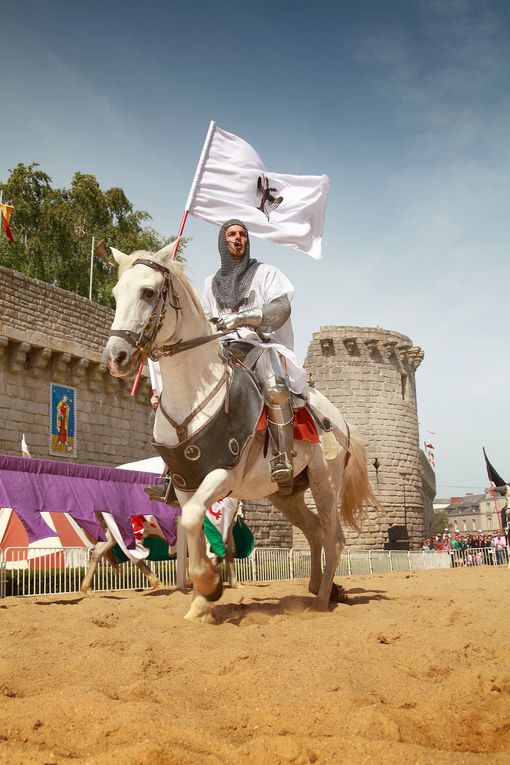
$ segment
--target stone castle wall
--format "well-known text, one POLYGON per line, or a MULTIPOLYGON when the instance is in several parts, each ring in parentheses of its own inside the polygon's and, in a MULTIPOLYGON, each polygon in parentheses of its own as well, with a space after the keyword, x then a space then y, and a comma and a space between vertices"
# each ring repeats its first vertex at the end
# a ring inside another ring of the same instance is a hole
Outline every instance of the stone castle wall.
POLYGON ((425 354, 404 335, 383 329, 342 326, 326 326, 313 335, 304 364, 316 387, 336 405, 348 422, 360 432, 367 447, 369 474, 374 491, 383 507, 383 513, 370 508, 361 536, 345 528, 348 544, 381 549, 388 540, 388 527, 393 526, 407 526, 412 547, 418 547, 425 533, 425 519, 417 411, 415 373, 425 354))
POLYGON ((19 456, 22 433, 24 433, 32 456, 41 459, 69 459, 49 455, 50 421, 50 382, 73 387, 77 390, 77 461, 84 463, 111 466, 152 456, 150 416, 150 382, 143 377, 135 398, 130 397, 131 381, 123 381, 112 377, 102 363, 101 356, 113 317, 113 311, 74 294, 0 266, 0 452, 19 456))

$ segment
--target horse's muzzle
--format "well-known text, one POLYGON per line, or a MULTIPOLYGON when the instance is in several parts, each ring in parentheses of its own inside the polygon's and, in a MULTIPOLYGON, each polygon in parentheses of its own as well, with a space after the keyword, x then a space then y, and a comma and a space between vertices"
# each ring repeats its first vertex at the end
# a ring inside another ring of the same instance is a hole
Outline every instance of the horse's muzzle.
POLYGON ((108 368, 111 374, 116 377, 127 377, 132 371, 135 349, 130 346, 126 343, 119 341, 115 338, 111 338, 108 342, 103 352, 103 362, 108 368))

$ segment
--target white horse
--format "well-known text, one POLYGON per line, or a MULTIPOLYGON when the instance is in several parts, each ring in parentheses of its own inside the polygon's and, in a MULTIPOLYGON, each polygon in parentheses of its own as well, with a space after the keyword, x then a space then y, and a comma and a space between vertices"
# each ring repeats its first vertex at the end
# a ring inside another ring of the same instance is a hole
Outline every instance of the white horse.
MULTIPOLYGON (((88 567, 79 590, 85 595, 90 595, 93 578, 98 564, 102 558, 106 559, 115 570, 119 569, 119 564, 112 550, 115 545, 120 542, 122 536, 113 516, 96 511, 96 516, 105 534, 106 541, 97 540, 91 537, 90 533, 82 529, 93 546, 88 567)), ((137 566, 148 580, 152 588, 156 590, 163 587, 163 583, 152 571, 146 562, 149 551, 143 544, 143 538, 150 533, 155 536, 159 536, 166 541, 160 528, 153 516, 142 516, 148 523, 143 523, 142 534, 135 534, 136 546, 134 550, 129 550, 124 547, 123 551, 130 561, 137 566)), ((134 516, 139 520, 139 516, 134 516)))
MULTIPOLYGON (((296 486, 291 495, 283 496, 270 476, 263 438, 251 437, 240 448, 237 465, 226 467, 214 460, 214 453, 223 447, 219 438, 213 445, 210 468, 196 488, 188 489, 189 483, 179 484, 177 471, 172 473, 175 488, 182 507, 182 524, 188 544, 190 576, 194 587, 193 602, 185 618, 213 621, 213 602, 221 597, 222 585, 218 570, 207 557, 203 528, 204 513, 217 499, 230 495, 243 500, 267 497, 306 536, 311 552, 311 574, 308 589, 317 596, 314 605, 319 610, 327 610, 330 600, 338 599, 339 591, 333 580, 345 541, 338 509, 341 500, 341 518, 358 531, 365 504, 379 506, 368 481, 365 449, 361 441, 353 435, 341 414, 319 391, 311 388, 308 392, 311 405, 321 418, 329 420, 336 441, 333 458, 326 461, 320 444, 295 440, 293 466, 296 486), (308 509, 304 500, 304 492, 309 486, 314 497, 318 516, 308 509), (325 566, 322 572, 321 549, 325 551, 325 566)), ((179 447, 209 424, 214 415, 231 407, 227 391, 232 380, 232 369, 224 359, 220 343, 202 309, 199 297, 178 264, 172 260, 175 242, 156 253, 138 251, 128 255, 111 248, 119 267, 119 280, 113 291, 116 302, 116 311, 104 357, 112 374, 121 378, 130 374, 143 354, 159 359, 163 383, 163 391, 154 426, 155 441, 170 448, 179 447)), ((185 457, 191 461, 200 457, 201 451, 188 446, 185 457)), ((244 425, 246 420, 243 415, 236 424, 244 425)))

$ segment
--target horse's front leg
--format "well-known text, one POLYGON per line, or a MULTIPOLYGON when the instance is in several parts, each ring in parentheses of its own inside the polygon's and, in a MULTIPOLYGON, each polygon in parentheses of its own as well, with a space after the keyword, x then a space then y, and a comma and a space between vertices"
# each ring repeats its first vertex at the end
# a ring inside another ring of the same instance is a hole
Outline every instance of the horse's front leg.
POLYGON ((235 544, 233 534, 233 523, 231 523, 228 530, 227 540, 225 544, 225 564, 228 582, 231 588, 238 588, 240 585, 237 578, 235 568, 235 544))
POLYGON ((193 583, 194 595, 192 606, 185 617, 192 620, 212 621, 212 604, 220 598, 223 590, 221 576, 217 567, 213 565, 206 553, 206 544, 203 526, 206 509, 223 496, 230 491, 231 478, 226 470, 215 470, 206 477, 196 492, 182 507, 181 527, 185 531, 188 548, 190 577, 193 583))

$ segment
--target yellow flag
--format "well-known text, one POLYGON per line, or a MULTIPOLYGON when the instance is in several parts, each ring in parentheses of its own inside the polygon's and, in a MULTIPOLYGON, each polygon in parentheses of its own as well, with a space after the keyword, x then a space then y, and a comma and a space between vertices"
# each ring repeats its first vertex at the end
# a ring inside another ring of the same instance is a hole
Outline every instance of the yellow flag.
POLYGON ((9 227, 9 222, 12 214, 14 210, 14 206, 3 203, 0 203, 0 213, 1 221, 3 225, 6 235, 11 241, 14 241, 12 234, 9 227))
POLYGON ((9 224, 11 216, 14 210, 14 206, 3 203, 0 203, 0 209, 3 216, 6 220, 8 225, 9 224))

